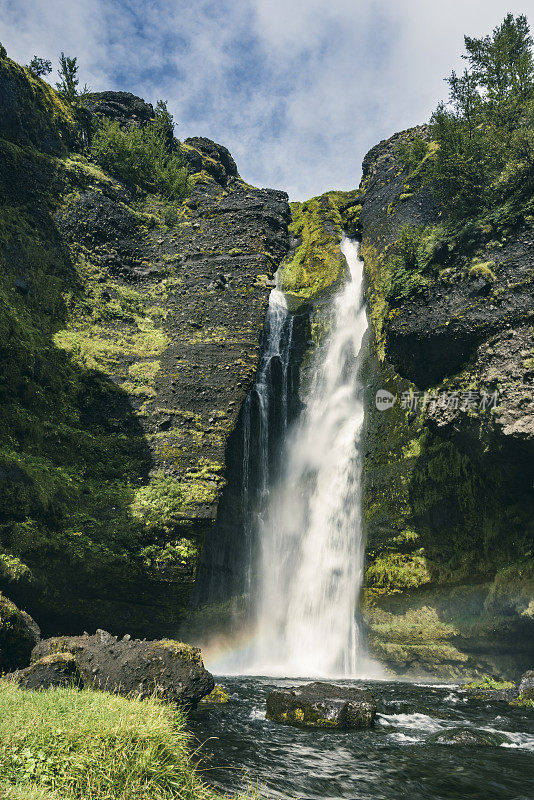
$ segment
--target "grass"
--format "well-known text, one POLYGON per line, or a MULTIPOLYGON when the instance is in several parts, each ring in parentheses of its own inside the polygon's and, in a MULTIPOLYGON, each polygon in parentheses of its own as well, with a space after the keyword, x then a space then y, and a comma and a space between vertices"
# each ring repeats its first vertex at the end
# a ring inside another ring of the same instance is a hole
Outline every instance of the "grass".
POLYGON ((154 700, 129 699, 105 693, 65 688, 36 692, 24 691, 10 683, 0 680, 0 794, 0 798, 19 798, 23 800, 134 800, 221 800, 200 779, 192 762, 189 750, 190 740, 182 713, 174 707, 154 700))

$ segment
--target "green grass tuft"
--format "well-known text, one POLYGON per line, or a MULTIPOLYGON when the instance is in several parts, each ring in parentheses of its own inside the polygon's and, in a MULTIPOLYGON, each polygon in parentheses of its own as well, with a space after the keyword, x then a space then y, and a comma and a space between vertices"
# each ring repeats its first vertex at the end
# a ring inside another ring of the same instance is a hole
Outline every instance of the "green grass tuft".
POLYGON ((36 692, 23 691, 12 683, 0 682, 0 774, 4 783, 0 788, 0 797, 11 797, 23 800, 51 800, 56 797, 66 800, 163 800, 170 798, 185 800, 216 800, 216 795, 202 783, 195 770, 188 750, 189 738, 182 713, 171 706, 152 700, 129 699, 105 693, 67 688, 36 692))

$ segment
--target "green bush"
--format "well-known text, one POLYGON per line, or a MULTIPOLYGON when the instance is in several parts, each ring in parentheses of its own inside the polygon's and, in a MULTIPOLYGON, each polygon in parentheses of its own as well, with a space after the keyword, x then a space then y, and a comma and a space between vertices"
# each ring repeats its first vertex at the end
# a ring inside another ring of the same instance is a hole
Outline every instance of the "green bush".
POLYGON ((429 145, 421 137, 417 136, 410 141, 403 138, 399 143, 397 153, 404 170, 409 174, 415 171, 425 158, 429 151, 429 145))
POLYGON ((0 682, 0 773, 4 786, 0 785, 0 796, 27 798, 49 798, 48 791, 66 800, 162 800, 179 797, 183 800, 215 800, 214 794, 202 784, 192 765, 188 751, 189 739, 181 712, 173 707, 153 700, 130 699, 94 691, 65 688, 36 692, 23 691, 12 683, 0 682), (13 787, 13 794, 2 794, 3 787, 13 787))
POLYGON ((401 228, 398 238, 392 246, 388 257, 389 275, 389 288, 387 294, 388 301, 393 305, 422 290, 429 282, 428 277, 432 269, 432 262, 435 248, 440 236, 440 229, 436 226, 418 226, 406 225, 401 228))
POLYGON ((188 178, 180 152, 171 146, 164 118, 158 114, 153 121, 143 127, 122 128, 117 121, 103 120, 93 136, 91 146, 91 156, 100 166, 120 179, 132 184, 136 184, 149 191, 157 191, 169 200, 181 199, 187 194, 188 178))

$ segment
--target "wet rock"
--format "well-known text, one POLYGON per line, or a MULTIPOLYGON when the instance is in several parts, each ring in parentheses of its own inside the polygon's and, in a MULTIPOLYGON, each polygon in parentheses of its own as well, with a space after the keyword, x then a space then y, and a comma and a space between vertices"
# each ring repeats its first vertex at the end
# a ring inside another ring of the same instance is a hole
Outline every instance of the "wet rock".
POLYGON ((17 682, 21 688, 30 690, 35 689, 47 689, 55 687, 68 686, 73 685, 83 689, 84 681, 75 656, 69 652, 52 653, 39 659, 26 668, 7 674, 6 679, 17 682))
POLYGON ((38 642, 40 637, 39 627, 27 613, 21 610, 7 598, 0 594, 0 672, 24 667, 28 664, 32 650, 38 642))
POLYGON ((530 670, 525 673, 522 677, 519 684, 518 689, 519 694, 522 700, 534 700, 534 670, 530 670))
POLYGON ((277 690, 270 693, 267 699, 267 719, 302 728, 349 729, 369 728, 373 723, 376 712, 376 703, 371 692, 354 687, 338 686, 319 682, 315 682, 304 686, 285 690, 277 690))
POLYGON ((500 681, 487 678, 462 685, 461 689, 476 699, 481 699, 497 701, 510 702, 516 698, 518 694, 518 690, 512 681, 500 681))
MULTIPOLYGON (((186 708, 194 708, 200 699, 212 691, 215 684, 212 676, 204 667, 199 649, 173 640, 139 640, 125 637, 121 639, 99 629, 96 634, 68 637, 57 637, 45 640, 35 647, 32 653, 32 683, 38 685, 38 676, 43 675, 44 686, 49 678, 50 657, 69 655, 73 658, 82 681, 85 686, 118 693, 124 695, 150 696, 155 694, 165 700, 176 702, 186 708)), ((30 673, 22 678, 29 681, 30 673)), ((52 662, 57 670, 57 662, 52 662)))
POLYGON ((503 734, 467 728, 455 728, 432 735, 428 741, 433 743, 440 744, 468 746, 499 746, 509 741, 508 737, 503 734))
POLYGON ((220 685, 216 685, 213 690, 200 701, 201 705, 207 705, 205 706, 227 704, 230 700, 230 696, 228 692, 220 685))

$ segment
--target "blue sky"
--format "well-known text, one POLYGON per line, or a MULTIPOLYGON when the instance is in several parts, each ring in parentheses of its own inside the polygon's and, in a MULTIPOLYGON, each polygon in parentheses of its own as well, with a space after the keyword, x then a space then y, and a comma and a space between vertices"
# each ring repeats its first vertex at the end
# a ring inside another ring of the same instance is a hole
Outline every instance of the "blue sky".
POLYGON ((245 180, 256 185, 286 189, 292 199, 303 199, 333 188, 354 188, 359 184, 362 158, 370 147, 396 131, 427 120, 438 101, 447 95, 443 78, 454 68, 460 68, 464 32, 475 37, 489 33, 507 12, 528 13, 527 3, 503 2, 499 0, 448 0, 439 4, 426 0, 163 0, 84 0, 0 0, 0 38, 12 58, 26 64, 34 54, 52 59, 56 68, 59 51, 78 56, 81 81, 95 90, 118 89, 131 91, 154 103, 159 98, 166 99, 178 125, 178 137, 205 135, 229 147, 245 180))

